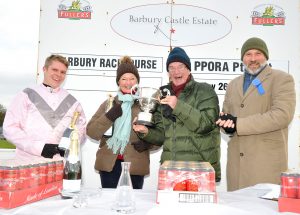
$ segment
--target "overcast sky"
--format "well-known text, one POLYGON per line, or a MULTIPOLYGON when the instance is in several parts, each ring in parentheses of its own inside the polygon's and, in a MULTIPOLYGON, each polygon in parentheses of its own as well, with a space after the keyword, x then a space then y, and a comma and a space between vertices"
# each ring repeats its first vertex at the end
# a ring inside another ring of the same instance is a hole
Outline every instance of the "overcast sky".
POLYGON ((38 49, 40 4, 40 0, 7 0, 9 1, 0 0, 0 8, 2 9, 0 15, 0 103, 6 107, 8 107, 11 101, 16 94, 23 89, 36 83, 36 78, 38 49))

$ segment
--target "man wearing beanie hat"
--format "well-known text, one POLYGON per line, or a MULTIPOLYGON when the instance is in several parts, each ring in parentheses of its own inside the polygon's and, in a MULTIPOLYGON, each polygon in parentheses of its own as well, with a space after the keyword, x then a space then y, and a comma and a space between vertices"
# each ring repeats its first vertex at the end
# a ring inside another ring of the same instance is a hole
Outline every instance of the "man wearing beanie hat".
POLYGON ((295 87, 293 77, 285 72, 274 69, 269 66, 267 62, 269 58, 269 52, 266 44, 262 39, 253 37, 247 40, 243 45, 241 51, 241 57, 244 67, 244 74, 232 80, 228 85, 223 105, 223 112, 221 112, 220 117, 216 124, 223 128, 222 130, 231 136, 228 146, 227 161, 227 190, 231 191, 254 185, 260 183, 269 183, 280 184, 280 173, 286 171, 288 167, 288 156, 287 152, 288 134, 288 127, 294 116, 295 106, 296 102, 295 95, 295 87))
POLYGON ((149 150, 153 145, 144 143, 132 130, 132 119, 137 116, 140 111, 140 108, 138 103, 131 94, 131 90, 133 86, 139 83, 140 79, 138 71, 133 62, 129 56, 123 56, 117 70, 116 78, 116 82, 119 88, 117 94, 114 98, 110 95, 108 100, 104 101, 88 123, 87 128, 87 135, 93 139, 100 141, 100 145, 96 155, 95 168, 100 174, 101 184, 103 188, 116 188, 117 186, 122 169, 121 164, 122 161, 131 162, 130 174, 132 183, 134 189, 142 189, 145 175, 149 174, 149 169, 150 161, 149 150), (112 133, 108 135, 108 131, 112 131, 112 133), (112 108, 111 105, 111 101, 113 101, 112 108))
POLYGON ((164 96, 160 101, 161 105, 156 110, 153 115, 155 126, 150 128, 143 125, 133 125, 133 128, 143 140, 159 145, 163 145, 163 151, 161 155, 161 163, 167 160, 184 161, 201 161, 210 162, 215 171, 216 181, 221 181, 220 156, 220 132, 218 126, 214 123, 217 119, 219 114, 219 107, 218 98, 213 88, 209 84, 196 82, 191 74, 191 64, 190 59, 186 53, 182 48, 176 47, 169 54, 166 64, 169 77, 170 83, 159 88, 164 96))

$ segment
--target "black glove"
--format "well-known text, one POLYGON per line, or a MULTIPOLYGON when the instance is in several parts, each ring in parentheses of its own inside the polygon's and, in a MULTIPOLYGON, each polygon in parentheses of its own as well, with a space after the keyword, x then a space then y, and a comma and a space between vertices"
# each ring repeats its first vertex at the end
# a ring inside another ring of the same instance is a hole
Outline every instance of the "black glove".
MULTIPOLYGON (((170 119, 175 122, 176 120, 175 116, 172 114, 173 110, 170 106, 166 104, 162 104, 161 107, 163 116, 170 119)), ((161 99, 165 98, 167 96, 174 95, 174 93, 172 89, 171 90, 171 85, 165 85, 158 88, 160 89, 161 99)))
POLYGON ((166 96, 175 95, 175 94, 172 89, 171 86, 172 85, 166 85, 162 86, 159 88, 160 90, 161 99, 165 98, 166 96))
POLYGON ((232 128, 233 127, 228 127, 224 128, 223 126, 224 131, 228 134, 234 134, 232 133, 236 132, 236 125, 232 128))
POLYGON ((141 153, 142 152, 147 150, 151 148, 151 144, 148 143, 142 140, 139 140, 135 142, 130 143, 134 146, 134 148, 135 150, 141 153))
POLYGON ((176 119, 174 115, 172 114, 173 110, 170 106, 166 104, 162 104, 161 107, 163 116, 166 118, 168 118, 172 120, 174 123, 176 120, 176 119))
POLYGON ((42 156, 46 158, 54 158, 52 157, 56 154, 59 154, 58 145, 59 144, 50 144, 46 143, 44 146, 43 150, 42 151, 41 156, 42 156))
POLYGON ((65 153, 65 150, 60 148, 58 148, 58 151, 61 157, 64 157, 65 153))
POLYGON ((234 125, 233 129, 232 127, 226 127, 226 128, 222 126, 222 127, 226 133, 230 134, 234 134, 232 133, 236 132, 236 128, 237 126, 236 121, 237 123, 237 117, 234 116, 230 114, 225 114, 219 117, 221 118, 219 119, 227 121, 228 120, 232 120, 234 124, 234 125))
POLYGON ((119 117, 122 115, 122 111, 121 104, 117 103, 105 114, 107 118, 113 122, 119 117))

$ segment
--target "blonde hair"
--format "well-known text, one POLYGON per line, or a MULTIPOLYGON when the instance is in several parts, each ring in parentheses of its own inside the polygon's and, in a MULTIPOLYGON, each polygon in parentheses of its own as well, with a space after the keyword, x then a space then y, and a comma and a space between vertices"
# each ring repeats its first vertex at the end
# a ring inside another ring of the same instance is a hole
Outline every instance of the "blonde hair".
POLYGON ((66 58, 60 55, 51 55, 45 60, 45 64, 44 67, 47 68, 48 68, 53 61, 58 61, 63 64, 68 68, 69 64, 69 63, 66 58))

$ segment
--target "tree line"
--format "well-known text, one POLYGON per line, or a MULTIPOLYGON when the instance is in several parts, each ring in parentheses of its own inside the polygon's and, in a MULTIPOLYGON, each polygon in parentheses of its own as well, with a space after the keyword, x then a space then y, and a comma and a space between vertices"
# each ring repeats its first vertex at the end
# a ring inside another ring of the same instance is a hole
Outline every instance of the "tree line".
POLYGON ((6 109, 1 103, 0 105, 0 127, 4 126, 3 125, 4 118, 6 113, 6 109))

